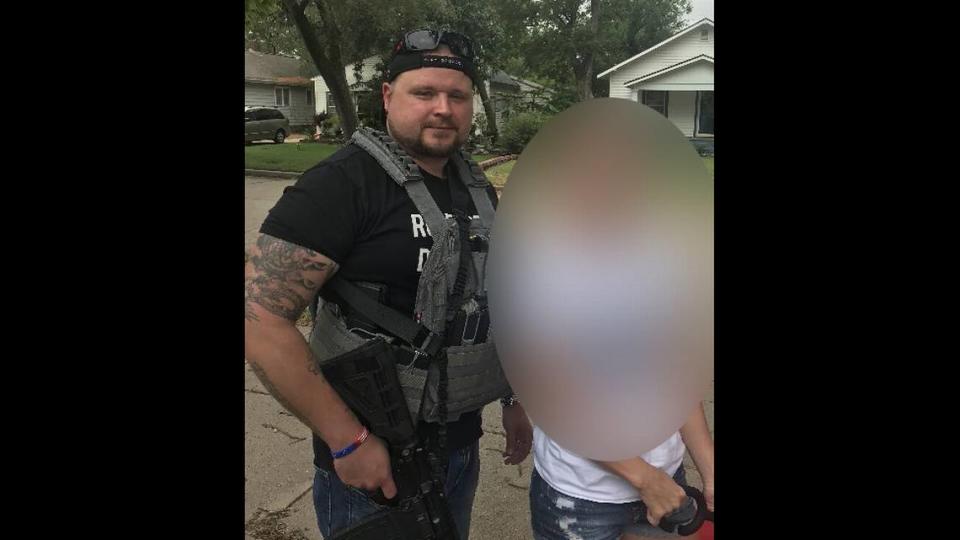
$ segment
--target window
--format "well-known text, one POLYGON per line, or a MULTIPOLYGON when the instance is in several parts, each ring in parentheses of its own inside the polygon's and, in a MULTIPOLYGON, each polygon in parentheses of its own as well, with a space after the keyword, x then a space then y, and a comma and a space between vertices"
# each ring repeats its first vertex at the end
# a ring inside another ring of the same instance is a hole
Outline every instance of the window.
POLYGON ((664 91, 642 91, 642 103, 655 110, 667 118, 668 104, 668 92, 664 91))
POLYGON ((332 115, 337 113, 336 105, 333 98, 332 93, 328 92, 326 94, 326 112, 332 115))
POLYGON ((311 90, 307 90, 306 93, 307 102, 308 104, 312 104, 314 103, 313 98, 313 93, 311 90))
POLYGON ((290 89, 283 87, 275 87, 275 101, 277 107, 286 106, 290 106, 290 89))
POLYGON ((706 29, 702 29, 700 32, 700 40, 707 41, 709 36, 709 31, 706 29))

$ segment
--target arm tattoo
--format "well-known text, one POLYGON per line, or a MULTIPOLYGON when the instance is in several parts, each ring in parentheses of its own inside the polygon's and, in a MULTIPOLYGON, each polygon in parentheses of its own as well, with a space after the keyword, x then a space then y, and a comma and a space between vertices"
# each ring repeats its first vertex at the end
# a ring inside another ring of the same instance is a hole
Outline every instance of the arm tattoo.
POLYGON ((252 304, 248 298, 245 304, 245 319, 252 321, 259 321, 260 319, 252 308, 252 304))
POLYGON ((245 317, 249 320, 258 320, 250 304, 255 303, 274 314, 292 321, 296 320, 311 301, 325 276, 337 269, 336 263, 329 264, 320 260, 321 255, 313 250, 266 235, 261 235, 257 241, 257 247, 250 258, 255 273, 246 280, 246 304, 245 317))
POLYGON ((264 370, 254 362, 248 362, 256 376, 267 390, 286 410, 292 414, 315 433, 319 434, 319 430, 308 421, 306 417, 299 413, 282 395, 270 381, 264 370))
MULTIPOLYGON (((307 418, 293 407, 282 395, 279 391, 270 381, 264 369, 254 362, 246 361, 266 389, 277 401, 283 407, 319 437, 321 434, 319 428, 309 422, 307 418)), ((322 375, 311 353, 309 362, 311 366, 310 371, 318 375, 322 375)), ((353 412, 344 404, 343 411, 353 417, 353 412)), ((321 382, 325 385, 330 384, 321 376, 321 382)))

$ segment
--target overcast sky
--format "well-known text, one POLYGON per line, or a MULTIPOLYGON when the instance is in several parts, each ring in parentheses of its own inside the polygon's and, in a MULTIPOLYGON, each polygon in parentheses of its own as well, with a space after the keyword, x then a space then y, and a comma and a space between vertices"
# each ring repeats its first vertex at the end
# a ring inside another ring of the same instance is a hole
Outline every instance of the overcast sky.
POLYGON ((691 13, 687 15, 687 23, 692 23, 705 17, 707 17, 715 21, 714 14, 714 0, 691 0, 692 9, 691 13))

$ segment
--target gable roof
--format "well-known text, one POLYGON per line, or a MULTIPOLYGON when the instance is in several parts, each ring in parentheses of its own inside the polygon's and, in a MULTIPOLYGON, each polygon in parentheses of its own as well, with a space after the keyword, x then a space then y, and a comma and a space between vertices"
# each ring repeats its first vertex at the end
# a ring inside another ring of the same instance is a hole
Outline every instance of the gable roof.
POLYGON ((545 94, 554 94, 555 91, 542 85, 535 82, 515 77, 514 76, 514 80, 520 84, 522 91, 524 86, 531 88, 535 91, 539 91, 545 94))
POLYGON ((701 55, 677 63, 626 82, 622 85, 628 86, 664 75, 671 72, 701 61, 707 62, 713 64, 715 63, 714 58, 702 53, 701 55))
MULTIPOLYGON (((348 80, 353 72, 354 66, 358 63, 362 64, 365 67, 375 68, 378 63, 382 58, 378 55, 372 55, 360 60, 344 62, 345 73, 347 74, 348 80)), ((311 80, 322 81, 325 85, 325 79, 318 73, 311 77, 311 80)), ((359 80, 351 85, 351 88, 355 87, 359 84, 359 80)))
POLYGON ((709 18, 703 18, 663 41, 622 62, 597 75, 596 78, 602 78, 630 63, 685 35, 702 26, 707 25, 714 28, 714 22, 709 18))
POLYGON ((520 90, 520 84, 515 79, 515 78, 504 71, 500 70, 493 70, 489 75, 489 80, 491 83, 495 83, 510 87, 515 90, 520 90))
POLYGON ((303 74, 303 65, 300 59, 286 56, 273 55, 247 50, 245 54, 245 68, 244 75, 245 81, 271 83, 287 85, 311 85, 309 77, 303 74))

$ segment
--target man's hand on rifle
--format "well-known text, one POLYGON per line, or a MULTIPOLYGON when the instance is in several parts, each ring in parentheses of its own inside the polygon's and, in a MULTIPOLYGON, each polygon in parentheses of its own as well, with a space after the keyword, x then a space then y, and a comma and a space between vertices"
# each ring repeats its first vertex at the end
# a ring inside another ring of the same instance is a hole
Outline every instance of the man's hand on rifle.
POLYGON ((363 490, 373 492, 380 488, 387 499, 391 499, 397 495, 397 489, 392 476, 389 454, 385 445, 382 440, 371 433, 363 443, 349 455, 339 459, 334 459, 334 467, 338 476, 343 483, 363 490))
MULTIPOLYGON (((363 428, 345 403, 323 376, 304 337, 294 323, 316 296, 320 288, 337 270, 338 264, 321 253, 262 233, 249 251, 250 258, 245 267, 245 357, 264 387, 286 408, 333 448, 339 450, 354 442, 356 435, 363 428)), ((354 452, 333 462, 336 472, 344 483, 363 489, 374 490, 381 488, 385 497, 392 498, 398 493, 391 474, 389 457, 383 442, 371 434, 354 452)))

